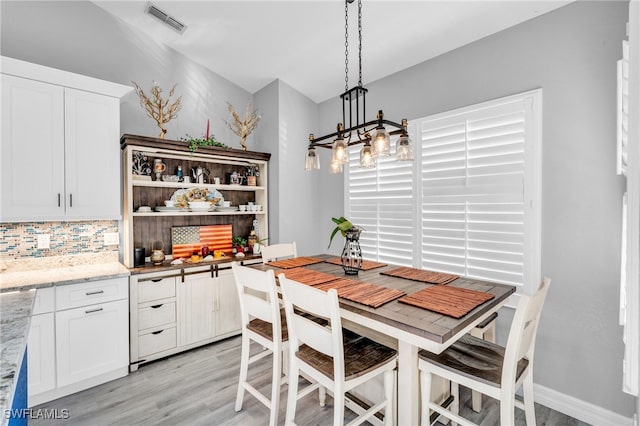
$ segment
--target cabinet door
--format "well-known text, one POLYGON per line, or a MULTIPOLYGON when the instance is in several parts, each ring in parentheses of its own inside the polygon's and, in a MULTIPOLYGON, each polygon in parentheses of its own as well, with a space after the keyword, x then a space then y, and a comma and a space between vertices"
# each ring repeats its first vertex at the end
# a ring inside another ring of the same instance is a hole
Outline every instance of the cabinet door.
POLYGON ((234 276, 231 270, 224 270, 219 272, 217 280, 217 298, 216 305, 217 311, 216 334, 219 335, 241 330, 241 316, 239 300, 234 276))
POLYGON ((178 318, 179 346, 184 346, 204 340, 209 339, 215 336, 214 322, 215 306, 215 279, 211 277, 210 273, 204 273, 189 276, 185 276, 185 281, 177 280, 178 318))
POLYGON ((121 219, 120 183, 119 110, 119 99, 107 96, 66 88, 65 93, 65 153, 66 175, 66 212, 68 217, 90 219, 121 219))
POLYGON ((28 341, 28 392, 30 401, 33 396, 46 391, 54 389, 56 385, 55 376, 55 346, 54 313, 49 313, 32 316, 28 341))
POLYGON ((128 366, 128 300, 123 300, 72 309, 56 312, 55 323, 57 343, 56 349, 57 381, 58 387, 65 386, 128 366))
POLYGON ((62 218, 64 214, 64 109, 63 89, 58 86, 7 75, 0 75, 2 105, 1 156, 1 200, 0 221, 20 221, 38 219, 62 218))

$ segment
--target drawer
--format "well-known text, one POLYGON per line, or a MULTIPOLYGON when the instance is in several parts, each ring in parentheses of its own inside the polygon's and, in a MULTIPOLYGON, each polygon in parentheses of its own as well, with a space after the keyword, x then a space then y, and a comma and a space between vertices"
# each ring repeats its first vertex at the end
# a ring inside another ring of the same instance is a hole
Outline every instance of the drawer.
POLYGON ((169 328, 155 331, 145 334, 139 336, 138 343, 139 358, 153 354, 175 348, 177 342, 176 331, 176 327, 169 328))
POLYGON ((32 315, 36 315, 50 312, 54 312, 55 306, 54 302, 55 300, 55 296, 54 287, 48 287, 46 288, 41 288, 37 290, 34 302, 32 315))
POLYGON ((119 300, 128 298, 128 277, 109 279, 89 282, 78 284, 63 285, 55 287, 56 295, 56 310, 61 310, 119 300))
POLYGON ((169 324, 176 322, 176 306, 175 302, 169 302, 138 309, 138 329, 141 330, 147 329, 152 327, 156 327, 169 324))
POLYGON ((137 285, 138 287, 138 298, 137 302, 141 303, 166 298, 175 297, 175 277, 163 278, 157 277, 159 278, 144 278, 139 280, 137 285))

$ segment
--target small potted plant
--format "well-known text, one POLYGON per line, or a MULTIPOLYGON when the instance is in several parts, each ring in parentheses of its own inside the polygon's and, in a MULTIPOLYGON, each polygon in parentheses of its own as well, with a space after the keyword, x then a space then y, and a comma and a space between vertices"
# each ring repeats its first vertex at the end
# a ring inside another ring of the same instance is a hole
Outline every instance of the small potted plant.
POLYGON ((234 253, 244 253, 245 247, 247 243, 247 241, 244 237, 238 236, 232 238, 233 252, 234 253))
POLYGON ((268 238, 264 238, 256 241, 253 246, 253 254, 260 254, 261 250, 261 246, 268 240, 268 238))
POLYGON ((346 275, 356 275, 362 266, 362 252, 359 243, 359 238, 363 228, 354 224, 344 217, 337 218, 333 217, 332 221, 337 225, 332 232, 330 237, 329 248, 335 235, 340 231, 342 235, 346 240, 341 256, 341 263, 346 275))
POLYGON ((250 165, 246 166, 247 172, 247 185, 250 186, 256 186, 257 184, 257 177, 259 177, 260 176, 259 169, 258 165, 254 164, 248 164, 250 165))

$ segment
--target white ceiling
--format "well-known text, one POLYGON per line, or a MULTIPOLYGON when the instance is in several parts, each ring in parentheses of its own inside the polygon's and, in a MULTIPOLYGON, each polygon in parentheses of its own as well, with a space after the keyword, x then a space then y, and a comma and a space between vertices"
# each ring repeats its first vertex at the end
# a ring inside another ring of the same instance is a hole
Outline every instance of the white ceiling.
MULTIPOLYGON (((171 47, 253 94, 278 77, 316 102, 323 101, 342 92, 345 85, 344 47, 345 35, 344 0, 255 1, 181 1, 153 0, 153 4, 188 26, 182 35, 144 12, 148 1, 94 1, 95 4, 156 40, 171 47)), ((567 4, 574 0, 535 1, 515 0, 491 1, 474 0, 460 1, 434 1, 364 0, 362 5, 363 41, 362 68, 364 85, 371 82, 567 4)), ((350 23, 349 88, 357 84, 357 1, 349 6, 350 23)))

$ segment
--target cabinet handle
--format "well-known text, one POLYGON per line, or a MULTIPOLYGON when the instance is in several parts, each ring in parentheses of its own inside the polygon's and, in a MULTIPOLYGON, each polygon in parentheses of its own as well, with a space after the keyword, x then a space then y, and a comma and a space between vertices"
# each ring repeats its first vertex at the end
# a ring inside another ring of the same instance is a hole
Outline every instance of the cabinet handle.
POLYGON ((156 309, 161 307, 164 305, 162 304, 160 304, 158 305, 149 306, 153 309, 156 309))
POLYGON ((57 196, 58 198, 58 207, 61 207, 61 195, 59 192, 57 196))
POLYGON ((73 204, 72 201, 72 194, 70 194, 70 206, 71 208, 73 204))
POLYGON ((100 294, 104 293, 104 290, 97 290, 99 291, 86 292, 85 294, 88 296, 93 295, 100 294))
POLYGON ((155 283, 162 281, 162 278, 158 278, 156 279, 151 279, 150 281, 154 282, 155 283))
POLYGON ((101 311, 104 309, 101 307, 93 309, 89 310, 86 310, 85 313, 87 314, 101 311))
POLYGON ((157 335, 163 332, 165 330, 161 330, 153 332, 151 334, 157 335))

